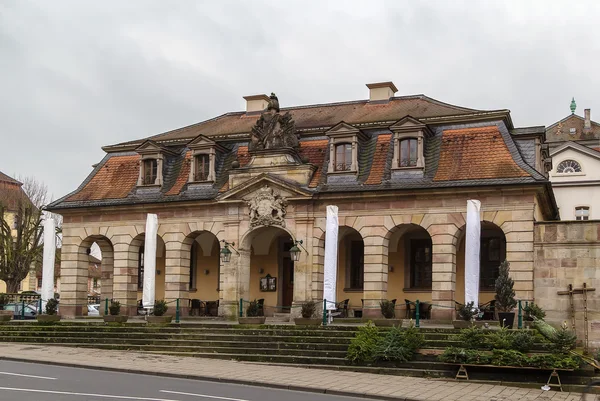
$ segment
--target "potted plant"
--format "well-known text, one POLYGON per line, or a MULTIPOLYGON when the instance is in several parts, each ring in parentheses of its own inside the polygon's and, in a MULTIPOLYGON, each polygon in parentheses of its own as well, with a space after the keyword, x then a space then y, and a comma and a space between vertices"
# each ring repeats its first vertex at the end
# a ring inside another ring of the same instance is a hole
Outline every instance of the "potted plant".
POLYGON ((381 313, 385 319, 374 319, 373 323, 377 326, 385 326, 389 327, 394 326, 402 326, 402 319, 395 319, 395 303, 388 300, 384 300, 380 302, 380 309, 381 313))
POLYGON ((513 279, 509 276, 510 268, 510 263, 506 260, 499 266, 499 275, 495 283, 495 289, 496 293, 495 297, 496 303, 496 307, 498 311, 498 316, 501 326, 509 328, 512 328, 515 315, 513 311, 517 303, 515 298, 514 283, 513 279))
POLYGON ((0 322, 4 322, 9 321, 13 318, 14 312, 12 311, 6 311, 5 312, 4 307, 8 302, 9 304, 9 297, 5 294, 0 294, 0 322))
POLYGON ((473 301, 469 302, 469 303, 461 305, 457 310, 458 320, 453 320, 453 326, 457 329, 461 329, 468 328, 472 326, 475 318, 478 315, 479 311, 474 305, 473 301))
POLYGON ((261 309, 259 304, 257 300, 255 300, 250 302, 246 310, 246 317, 239 317, 239 324, 264 324, 266 319, 264 316, 259 316, 261 309))
POLYGON ((111 300, 109 308, 109 315, 103 315, 104 322, 111 323, 124 323, 128 321, 128 316, 120 315, 121 306, 119 301, 111 300))
POLYGON ((45 314, 41 314, 36 317, 39 322, 55 322, 60 321, 61 317, 57 314, 58 306, 58 302, 55 298, 49 299, 46 303, 45 314))
POLYGON ((306 301, 301 306, 301 312, 302 318, 295 318, 294 322, 297 325, 306 325, 317 326, 321 324, 322 321, 323 320, 317 317, 313 317, 315 316, 317 304, 313 301, 306 301))
POLYGON ((153 315, 147 316, 148 323, 152 323, 163 324, 171 323, 172 319, 172 316, 165 316, 166 311, 167 313, 168 307, 166 301, 162 300, 156 300, 154 306, 153 311, 153 315))

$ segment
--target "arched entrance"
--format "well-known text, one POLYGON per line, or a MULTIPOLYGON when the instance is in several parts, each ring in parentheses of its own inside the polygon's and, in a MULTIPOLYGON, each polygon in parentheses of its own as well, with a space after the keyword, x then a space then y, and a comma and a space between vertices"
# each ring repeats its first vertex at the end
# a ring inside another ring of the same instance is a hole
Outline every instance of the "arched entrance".
POLYGON ((220 300, 220 259, 219 255, 220 249, 218 238, 212 233, 208 231, 195 231, 187 236, 182 243, 182 264, 189 267, 188 274, 188 283, 189 303, 182 305, 182 308, 189 308, 189 314, 194 315, 198 315, 217 316, 220 300))
MULTIPOLYGON (((494 299, 495 293, 495 281, 498 276, 499 268, 500 264, 506 259, 506 240, 505 235, 501 228, 495 224, 487 221, 481 221, 480 254, 480 276, 479 299, 480 305, 488 302, 494 299)), ((460 303, 464 303, 465 281, 465 227, 463 227, 459 236, 457 250, 456 285, 455 300, 460 303)))
MULTIPOLYGON (((129 253, 130 257, 133 261, 136 270, 133 276, 136 290, 136 302, 139 306, 142 299, 143 289, 143 279, 145 272, 145 251, 144 247, 145 239, 145 232, 136 236, 132 241, 129 248, 129 253)), ((156 263, 155 280, 155 299, 158 300, 164 299, 165 293, 165 278, 166 254, 165 243, 161 237, 157 235, 156 263)), ((168 314, 174 314, 174 308, 170 308, 168 314)), ((131 304, 127 306, 131 309, 131 304)))
MULTIPOLYGON (((269 227, 260 227, 248 233, 242 241, 240 248, 240 266, 242 267, 249 262, 248 280, 249 284, 247 292, 242 287, 240 293, 244 299, 255 300, 264 300, 264 312, 265 316, 271 316, 275 313, 289 313, 293 302, 294 284, 294 265, 289 252, 294 243, 294 239, 290 233, 282 228, 271 226, 269 227)), ((241 280, 244 280, 243 268, 241 268, 241 280)))
POLYGON ((336 286, 336 301, 339 303, 348 299, 348 313, 354 309, 361 309, 364 289, 364 242, 362 237, 356 229, 346 226, 340 226, 338 237, 338 264, 336 286))
POLYGON ((432 240, 430 234, 422 227, 416 224, 400 224, 390 231, 388 252, 388 284, 387 291, 389 299, 396 299, 396 306, 404 305, 407 300, 413 302, 417 300, 430 302, 432 298, 432 240))

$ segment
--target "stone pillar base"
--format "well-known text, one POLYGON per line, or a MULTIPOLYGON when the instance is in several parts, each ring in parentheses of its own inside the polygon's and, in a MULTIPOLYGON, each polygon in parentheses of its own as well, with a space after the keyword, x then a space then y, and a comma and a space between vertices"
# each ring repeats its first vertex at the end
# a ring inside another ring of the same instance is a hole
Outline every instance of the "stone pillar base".
POLYGON ((366 318, 372 318, 379 319, 383 318, 381 311, 379 308, 375 309, 376 308, 365 308, 367 309, 363 309, 362 314, 363 319, 366 318))
POLYGON ((445 308, 436 308, 434 307, 431 311, 431 318, 437 320, 446 320, 450 321, 454 319, 454 311, 453 309, 445 308))
POLYGON ((59 304, 59 313, 57 313, 63 317, 68 318, 72 317, 85 316, 87 315, 87 305, 85 308, 85 315, 84 312, 84 307, 80 305, 72 306, 64 305, 66 306, 60 306, 59 304))
POLYGON ((236 319, 239 315, 239 302, 231 301, 221 301, 219 304, 219 308, 218 315, 221 316, 229 318, 236 319))

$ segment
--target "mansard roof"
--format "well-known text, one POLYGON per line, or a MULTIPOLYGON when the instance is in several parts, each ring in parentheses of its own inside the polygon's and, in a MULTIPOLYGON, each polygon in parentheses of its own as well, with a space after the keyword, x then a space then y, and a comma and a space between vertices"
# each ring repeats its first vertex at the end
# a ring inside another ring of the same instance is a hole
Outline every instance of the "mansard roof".
MULTIPOLYGON (((388 103, 371 104, 367 101, 350 102, 281 109, 282 114, 289 111, 293 116, 300 139, 299 156, 317 168, 307 185, 297 189, 312 196, 329 193, 418 190, 445 188, 509 185, 549 185, 546 178, 525 161, 510 132, 514 131, 508 110, 488 111, 469 109, 443 103, 422 95, 392 98, 388 103), (393 128, 408 121, 416 126, 426 126, 429 133, 424 140, 425 167, 422 174, 416 178, 392 174, 393 144, 393 128), (343 123, 345 128, 360 129, 361 136, 357 175, 328 181, 329 145, 327 131, 343 123)), ((78 189, 49 205, 54 210, 83 207, 159 203, 179 201, 214 201, 227 198, 227 194, 236 188, 229 188, 229 172, 234 168, 245 169, 251 160, 248 150, 249 133, 259 116, 242 113, 228 113, 217 118, 138 141, 127 142, 105 148, 107 154, 78 189), (188 179, 192 162, 189 144, 195 140, 209 140, 224 146, 215 163, 216 176, 213 183, 190 184, 188 179), (168 148, 163 160, 163 185, 158 189, 137 188, 141 157, 136 150, 142 144, 168 148)))

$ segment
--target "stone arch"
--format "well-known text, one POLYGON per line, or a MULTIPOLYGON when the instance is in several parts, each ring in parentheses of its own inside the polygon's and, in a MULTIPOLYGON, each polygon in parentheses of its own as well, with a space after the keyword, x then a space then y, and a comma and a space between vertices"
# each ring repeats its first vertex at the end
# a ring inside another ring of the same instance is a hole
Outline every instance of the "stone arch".
MULTIPOLYGON (((217 236, 213 232, 206 230, 198 230, 190 233, 181 241, 179 279, 180 286, 187 284, 188 296, 189 300, 198 299, 204 302, 213 302, 218 300, 222 300, 220 272, 221 268, 220 255, 220 242, 217 236)), ((213 307, 208 310, 203 311, 208 314, 215 314, 213 307)), ((187 304, 183 303, 182 308, 185 309, 191 305, 191 301, 187 304)), ((199 311, 190 311, 194 313, 199 311)))
MULTIPOLYGON (((500 263, 506 259, 507 244, 505 231, 499 226, 491 221, 483 220, 481 221, 480 270, 480 304, 485 303, 493 299, 493 287, 500 263)), ((456 295, 456 301, 461 303, 464 302, 465 244, 466 224, 459 229, 457 240, 457 270, 456 279, 457 286, 456 295)))

